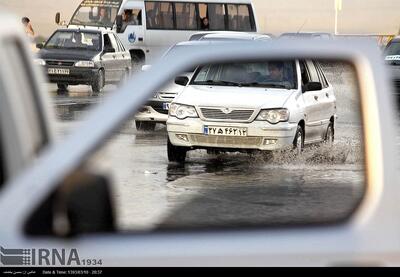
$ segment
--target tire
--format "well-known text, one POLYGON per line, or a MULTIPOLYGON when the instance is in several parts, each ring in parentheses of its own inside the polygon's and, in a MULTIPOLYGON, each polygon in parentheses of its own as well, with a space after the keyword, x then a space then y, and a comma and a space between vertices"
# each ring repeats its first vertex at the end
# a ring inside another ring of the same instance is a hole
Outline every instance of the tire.
POLYGON ((93 94, 97 94, 101 92, 105 84, 105 80, 104 71, 100 69, 97 75, 94 79, 91 86, 93 94))
POLYGON ((57 94, 60 95, 64 95, 68 93, 68 84, 57 84, 57 94))
POLYGON ((66 91, 68 88, 68 84, 63 84, 57 83, 58 90, 61 90, 66 91))
POLYGON ((154 122, 139 121, 135 121, 137 131, 154 131, 155 129, 156 123, 154 122))
POLYGON ((172 145, 168 137, 167 148, 167 153, 169 162, 171 162, 184 163, 186 158, 187 150, 187 148, 183 147, 176 146, 172 145))
POLYGON ((332 122, 328 125, 324 140, 324 142, 330 146, 333 146, 334 140, 334 125, 332 122))
POLYGON ((132 72, 136 72, 141 70, 141 68, 144 63, 144 59, 143 59, 136 55, 132 55, 131 58, 132 72))
POLYGON ((297 154, 301 154, 303 152, 304 146, 304 131, 303 129, 299 124, 296 131, 296 134, 293 143, 293 150, 295 150, 297 154))

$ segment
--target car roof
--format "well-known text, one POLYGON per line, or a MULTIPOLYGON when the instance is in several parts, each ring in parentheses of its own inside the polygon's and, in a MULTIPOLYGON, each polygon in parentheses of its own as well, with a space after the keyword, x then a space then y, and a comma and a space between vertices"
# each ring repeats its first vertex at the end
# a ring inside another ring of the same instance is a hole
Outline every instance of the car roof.
POLYGON ((217 34, 227 34, 225 35, 236 34, 240 33, 242 32, 230 31, 200 31, 202 32, 197 32, 191 35, 189 40, 196 40, 200 39, 204 36, 206 35, 217 34))
POLYGON ((296 32, 298 33, 292 32, 286 32, 288 33, 283 33, 279 36, 282 37, 288 36, 305 37, 309 37, 322 35, 326 35, 330 37, 332 37, 332 34, 327 32, 296 32))
POLYGON ((264 34, 248 33, 237 32, 235 33, 221 33, 207 34, 203 36, 200 40, 211 40, 215 39, 216 40, 220 39, 224 39, 231 40, 229 39, 236 40, 253 40, 268 39, 272 38, 269 36, 264 34))
POLYGON ((70 28, 64 29, 66 28, 61 28, 56 30, 58 33, 58 31, 65 32, 78 32, 95 33, 105 33, 108 31, 104 30, 91 29, 85 28, 70 28))

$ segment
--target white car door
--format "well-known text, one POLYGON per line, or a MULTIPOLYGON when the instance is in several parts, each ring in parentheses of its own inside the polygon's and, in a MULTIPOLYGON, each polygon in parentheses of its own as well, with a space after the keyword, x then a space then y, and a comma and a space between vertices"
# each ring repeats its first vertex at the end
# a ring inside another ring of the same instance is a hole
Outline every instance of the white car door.
MULTIPOLYGON (((311 142, 320 140, 322 131, 322 121, 323 113, 321 105, 322 97, 322 90, 310 91, 306 91, 303 89, 303 97, 305 105, 305 142, 311 142)), ((318 74, 314 65, 312 61, 308 60, 300 63, 302 68, 302 78, 303 88, 304 88, 311 82, 319 82, 318 74)))
POLYGON ((336 99, 334 93, 333 88, 328 82, 320 65, 317 61, 313 61, 318 73, 318 77, 321 83, 322 87, 319 98, 321 110, 323 114, 322 115, 322 139, 324 139, 329 123, 336 121, 336 99))

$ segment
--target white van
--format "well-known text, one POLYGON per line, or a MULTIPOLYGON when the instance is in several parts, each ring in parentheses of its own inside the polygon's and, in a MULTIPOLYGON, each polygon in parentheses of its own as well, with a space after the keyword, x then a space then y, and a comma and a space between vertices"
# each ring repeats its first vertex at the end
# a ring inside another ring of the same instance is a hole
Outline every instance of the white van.
POLYGON ((101 1, 83 0, 72 17, 68 26, 74 28, 81 26, 90 27, 104 27, 113 28, 118 34, 125 47, 130 51, 133 62, 140 62, 153 63, 152 60, 160 56, 171 46, 181 41, 186 41, 195 33, 201 31, 224 31, 247 32, 257 32, 258 28, 252 0, 226 0, 222 1, 208 0, 175 0, 171 1, 149 0, 115 0, 101 1), (205 17, 209 23, 206 27, 203 22, 205 17))

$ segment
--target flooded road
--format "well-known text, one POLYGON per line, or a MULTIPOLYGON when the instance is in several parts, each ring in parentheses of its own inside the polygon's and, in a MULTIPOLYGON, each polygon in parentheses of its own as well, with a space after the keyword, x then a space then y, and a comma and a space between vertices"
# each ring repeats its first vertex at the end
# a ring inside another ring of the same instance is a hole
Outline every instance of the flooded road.
MULTIPOLYGON (((327 223, 345 219, 354 209, 361 199, 365 189, 364 178, 364 162, 358 106, 355 84, 342 81, 350 78, 347 71, 343 69, 327 72, 327 78, 334 83, 338 109, 338 119, 335 129, 335 142, 333 147, 322 144, 307 147, 301 156, 297 156, 291 151, 279 151, 267 159, 262 155, 252 155, 237 153, 210 155, 205 151, 198 150, 189 152, 185 166, 168 162, 166 149, 167 137, 165 125, 159 124, 154 132, 142 132, 136 130, 134 120, 129 121, 106 145, 91 158, 92 169, 108 174, 113 182, 113 191, 117 212, 118 227, 122 231, 180 228, 192 228, 233 226, 235 227, 261 225, 271 226, 293 224, 327 223)), ((84 86, 75 90, 71 89, 69 96, 64 98, 53 94, 59 118, 57 129, 60 139, 77 127, 89 108, 94 104, 104 101, 104 97, 91 97, 84 86), (73 105, 63 101, 76 101, 73 105)), ((111 94, 112 88, 104 93, 111 94)))

